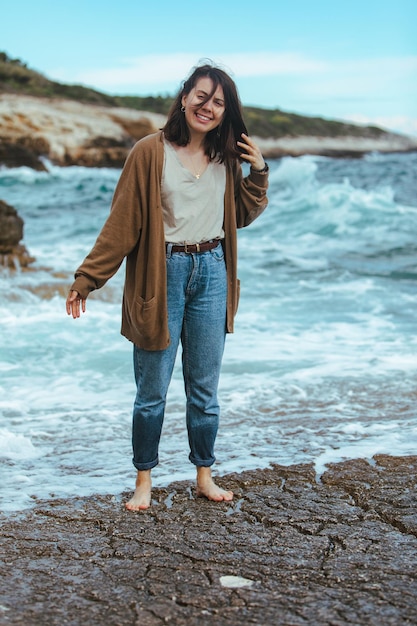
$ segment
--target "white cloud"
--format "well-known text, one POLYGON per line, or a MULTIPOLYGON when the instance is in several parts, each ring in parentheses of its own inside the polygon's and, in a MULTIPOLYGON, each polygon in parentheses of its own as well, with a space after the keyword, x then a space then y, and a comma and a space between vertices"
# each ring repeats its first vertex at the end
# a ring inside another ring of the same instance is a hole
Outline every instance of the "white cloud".
POLYGON ((351 121, 355 123, 366 125, 373 125, 396 132, 410 136, 417 136, 417 117, 399 116, 367 116, 359 114, 353 114, 344 117, 347 121, 351 121))
MULTIPOLYGON (((135 85, 139 86, 143 83, 147 85, 180 82, 199 61, 205 58, 202 54, 176 53, 168 55, 147 55, 139 57, 123 59, 118 67, 102 69, 92 69, 79 72, 72 78, 72 82, 79 82, 104 89, 112 89, 135 85)), ((259 53, 243 53, 214 55, 211 60, 233 75, 242 77, 276 75, 289 75, 309 73, 320 73, 325 71, 328 66, 325 62, 294 53, 289 53, 257 52, 259 53)))
POLYGON ((118 67, 95 70, 92 69, 79 72, 76 79, 77 81, 103 88, 131 85, 150 84, 158 84, 166 82, 170 83, 180 81, 187 73, 192 65, 196 64, 196 58, 194 55, 177 53, 170 55, 150 55, 134 58, 123 59, 118 67))
MULTIPOLYGON (((289 52, 252 52, 250 53, 218 54, 211 56, 213 61, 223 67, 235 77, 285 76, 297 76, 306 82, 311 89, 322 90, 326 84, 331 89, 345 92, 352 89, 355 85, 369 89, 375 85, 401 79, 405 76, 414 74, 417 70, 417 56, 375 58, 351 60, 336 60, 326 61, 297 53, 289 52), (317 78, 322 79, 316 83, 317 78)), ((181 81, 188 73, 204 56, 200 54, 182 53, 150 55, 122 59, 117 67, 96 70, 90 69, 82 70, 72 77, 74 82, 80 82, 102 88, 145 84, 150 85, 177 82, 181 81)))

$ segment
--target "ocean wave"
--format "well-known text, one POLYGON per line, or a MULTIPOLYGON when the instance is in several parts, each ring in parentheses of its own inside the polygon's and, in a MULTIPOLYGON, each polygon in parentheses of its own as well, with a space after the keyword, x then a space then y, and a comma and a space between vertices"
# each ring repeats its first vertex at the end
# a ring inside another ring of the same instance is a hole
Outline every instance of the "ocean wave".
MULTIPOLYGON (((227 337, 219 395, 223 412, 217 450, 219 472, 236 471, 281 463, 314 462, 319 473, 327 462, 355 455, 370 457, 376 450, 402 454, 416 448, 415 385, 417 375, 415 317, 417 303, 416 282, 415 203, 407 201, 414 155, 383 155, 351 160, 306 157, 272 160, 268 210, 249 227, 239 232, 239 271, 241 296, 234 334, 227 337)), ((120 336, 120 314, 124 274, 122 268, 104 289, 88 298, 87 313, 76 321, 66 315, 65 296, 75 270, 90 249, 110 209, 111 195, 120 173, 113 170, 51 167, 48 173, 23 170, 0 170, 0 197, 17 208, 25 221, 25 245, 37 259, 29 271, 0 271, 0 332, 2 337, 0 392, 2 479, 2 505, 7 508, 28 506, 37 496, 122 492, 134 482, 130 446, 131 410, 134 396, 131 345, 120 336)), ((184 412, 185 400, 179 355, 168 397, 168 406, 161 447, 161 465, 155 475, 155 484, 195 476, 189 464, 184 412)))

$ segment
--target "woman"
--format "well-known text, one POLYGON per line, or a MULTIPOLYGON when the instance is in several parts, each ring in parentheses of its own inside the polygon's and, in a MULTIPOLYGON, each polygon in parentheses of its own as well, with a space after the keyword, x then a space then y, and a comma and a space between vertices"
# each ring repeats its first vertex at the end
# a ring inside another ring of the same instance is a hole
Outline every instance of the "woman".
POLYGON ((133 410, 133 464, 137 470, 136 487, 133 496, 126 504, 127 509, 137 511, 149 508, 151 501, 151 471, 158 463, 158 449, 164 415, 166 398, 178 347, 181 341, 183 373, 186 396, 186 416, 191 462, 197 467, 197 495, 216 501, 232 501, 233 493, 216 485, 211 476, 219 417, 217 390, 226 332, 233 332, 233 319, 238 305, 237 252, 236 229, 250 224, 266 207, 268 168, 256 143, 248 137, 235 84, 225 71, 211 65, 202 65, 194 69, 176 97, 164 128, 136 143, 127 159, 115 191, 110 214, 92 250, 78 269, 66 303, 67 313, 77 319, 86 309, 86 298, 92 290, 100 288, 118 269, 126 256, 126 271, 122 311, 122 334, 134 344, 134 368, 137 392, 133 410), (251 164, 250 174, 243 179, 241 161, 251 164))

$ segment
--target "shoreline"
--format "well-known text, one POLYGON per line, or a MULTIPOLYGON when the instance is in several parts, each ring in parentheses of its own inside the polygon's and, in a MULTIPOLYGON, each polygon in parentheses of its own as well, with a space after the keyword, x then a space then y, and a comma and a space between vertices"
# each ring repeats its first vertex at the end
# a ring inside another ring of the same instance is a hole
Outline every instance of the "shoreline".
POLYGON ((311 136, 289 137, 283 137, 279 139, 268 139, 256 138, 263 153, 267 158, 278 158, 286 156, 297 157, 307 155, 321 156, 335 158, 360 158, 370 153, 382 153, 387 154, 417 152, 417 139, 407 140, 394 135, 378 138, 364 138, 348 136, 344 137, 315 137, 311 136))
POLYGON ((0 571, 3 591, 0 612, 4 624, 106 624, 151 626, 157 624, 234 626, 238 623, 270 625, 281 624, 320 626, 328 624, 393 625, 416 622, 417 515, 415 511, 417 456, 397 457, 377 454, 370 463, 360 458, 330 465, 317 482, 312 464, 278 466, 215 478, 220 485, 235 490, 234 502, 213 503, 195 496, 194 484, 184 480, 153 491, 153 506, 143 513, 126 512, 123 503, 128 494, 60 499, 39 502, 32 510, 2 518, 0 529, 3 565, 0 571))
MULTIPOLYGON (((10 94, 0 94, 0 166, 15 167, 25 166, 41 171, 47 170, 42 158, 48 159, 55 165, 63 166, 80 165, 91 167, 108 167, 121 168, 128 153, 136 141, 162 127, 167 119, 164 115, 124 108, 108 107, 61 99, 52 99, 10 94)), ((389 132, 374 138, 368 136, 364 126, 364 136, 354 136, 334 137, 306 136, 271 138, 254 137, 266 158, 280 158, 284 156, 301 156, 306 154, 345 158, 359 158, 371 152, 393 153, 417 151, 417 138, 389 132)))

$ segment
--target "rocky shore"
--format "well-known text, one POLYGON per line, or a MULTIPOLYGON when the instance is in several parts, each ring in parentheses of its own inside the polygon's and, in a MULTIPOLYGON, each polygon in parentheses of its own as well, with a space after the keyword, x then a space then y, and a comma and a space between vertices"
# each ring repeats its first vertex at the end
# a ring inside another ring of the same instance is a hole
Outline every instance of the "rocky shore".
MULTIPOLYGON (((130 109, 89 104, 55 98, 51 99, 4 93, 0 95, 0 164, 9 167, 27 166, 41 171, 46 168, 43 157, 55 164, 62 166, 78 165, 100 167, 122 167, 127 154, 137 140, 163 126, 166 118, 162 115, 130 109)), ((266 158, 274 158, 287 155, 296 156, 307 154, 334 156, 359 157, 368 152, 397 152, 417 150, 417 139, 387 132, 379 137, 368 137, 364 131, 364 137, 317 137, 313 136, 283 137, 276 139, 266 139, 256 138, 266 158)))
POLYGON ((416 481, 417 457, 392 457, 380 454, 370 462, 359 459, 331 465, 318 481, 312 465, 281 466, 222 477, 218 482, 235 490, 234 503, 213 503, 194 497, 194 486, 186 482, 174 483, 166 489, 156 489, 151 509, 143 513, 126 512, 122 505, 128 494, 37 502, 32 510, 1 518, 1 580, 0 623, 6 625, 132 625, 150 626, 168 624, 195 626, 253 624, 260 626, 336 626, 353 625, 397 626, 417 623, 417 544, 416 481))

